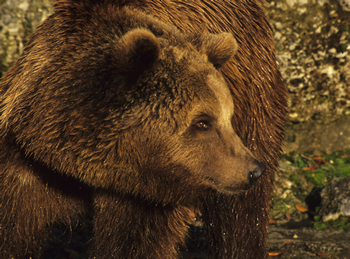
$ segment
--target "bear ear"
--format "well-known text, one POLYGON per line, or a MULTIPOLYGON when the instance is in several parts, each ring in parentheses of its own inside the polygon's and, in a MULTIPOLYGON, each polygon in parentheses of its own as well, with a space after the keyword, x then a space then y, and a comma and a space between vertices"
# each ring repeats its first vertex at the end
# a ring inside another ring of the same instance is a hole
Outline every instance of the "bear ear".
POLYGON ((134 83, 138 79, 142 72, 149 68, 159 59, 161 51, 160 43, 156 37, 153 33, 145 29, 135 29, 122 36, 119 40, 117 45, 115 54, 117 58, 117 68, 119 72, 127 81, 127 83, 134 83))
POLYGON ((219 34, 200 34, 192 36, 190 40, 195 47, 197 48, 200 53, 207 55, 208 61, 212 63, 216 68, 220 68, 222 66, 231 58, 232 58, 237 51, 237 43, 235 39, 231 33, 224 32, 219 34))

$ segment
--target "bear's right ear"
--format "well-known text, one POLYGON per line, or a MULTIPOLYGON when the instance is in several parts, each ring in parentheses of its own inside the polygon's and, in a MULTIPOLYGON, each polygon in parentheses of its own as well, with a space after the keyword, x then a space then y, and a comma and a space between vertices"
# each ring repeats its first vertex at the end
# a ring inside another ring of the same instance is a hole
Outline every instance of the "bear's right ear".
POLYGON ((153 33, 145 29, 135 29, 122 36, 119 40, 114 53, 117 59, 117 70, 124 79, 126 79, 127 83, 134 83, 138 79, 142 72, 149 68, 159 59, 161 51, 160 43, 156 37, 153 33))
POLYGON ((231 33, 224 32, 219 34, 208 34, 210 33, 202 34, 198 34, 190 36, 189 40, 197 49, 201 53, 207 55, 208 61, 212 63, 216 68, 220 68, 223 65, 230 59, 234 56, 237 51, 237 43, 235 39, 231 33))

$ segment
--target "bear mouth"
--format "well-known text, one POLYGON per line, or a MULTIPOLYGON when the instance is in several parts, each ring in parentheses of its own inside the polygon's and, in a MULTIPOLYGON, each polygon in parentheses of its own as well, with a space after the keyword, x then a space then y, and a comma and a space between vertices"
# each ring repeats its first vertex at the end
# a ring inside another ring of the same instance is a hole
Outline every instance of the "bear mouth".
POLYGON ((226 194, 230 194, 230 195, 239 193, 244 192, 251 188, 252 185, 248 183, 246 184, 234 185, 236 186, 230 185, 225 185, 219 182, 211 177, 205 177, 205 182, 207 182, 210 186, 212 188, 218 191, 219 192, 226 194))

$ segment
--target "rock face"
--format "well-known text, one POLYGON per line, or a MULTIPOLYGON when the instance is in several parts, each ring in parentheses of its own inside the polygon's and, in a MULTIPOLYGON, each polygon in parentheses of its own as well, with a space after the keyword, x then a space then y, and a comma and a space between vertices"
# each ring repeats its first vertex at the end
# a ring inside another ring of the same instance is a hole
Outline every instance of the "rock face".
POLYGON ((301 152, 328 153, 343 149, 350 148, 350 134, 349 130, 350 118, 350 35, 349 31, 350 17, 349 0, 283 0, 272 1, 268 0, 266 8, 275 32, 275 38, 277 46, 277 54, 281 71, 289 92, 290 122, 287 126, 286 133, 287 140, 284 152, 296 151, 301 152))
POLYGON ((310 120, 306 122, 297 124, 290 124, 286 129, 286 145, 283 152, 288 153, 292 151, 296 151, 299 153, 310 153, 314 155, 320 155, 324 153, 330 154, 336 151, 350 149, 350 116, 340 116, 337 120, 327 123, 318 122, 314 120, 310 120))
POLYGON ((326 187, 322 190, 321 195, 322 200, 321 209, 319 213, 322 217, 323 221, 333 220, 337 219, 340 215, 346 216, 350 216, 350 177, 345 177, 343 178, 334 178, 329 186, 326 187))
POLYGON ((349 29, 350 13, 343 10, 336 0, 315 1, 303 0, 289 0, 285 1, 270 1, 267 10, 274 28, 280 66, 282 74, 286 82, 290 95, 290 118, 292 122, 298 123, 313 119, 319 119, 324 122, 330 122, 342 115, 350 115, 350 54, 350 38, 349 29))
POLYGON ((0 77, 7 71, 18 58, 27 40, 39 23, 49 15, 52 11, 52 6, 49 0, 0 0, 0 77))
POLYGON ((348 0, 339 0, 339 3, 344 11, 350 12, 350 1, 348 0))

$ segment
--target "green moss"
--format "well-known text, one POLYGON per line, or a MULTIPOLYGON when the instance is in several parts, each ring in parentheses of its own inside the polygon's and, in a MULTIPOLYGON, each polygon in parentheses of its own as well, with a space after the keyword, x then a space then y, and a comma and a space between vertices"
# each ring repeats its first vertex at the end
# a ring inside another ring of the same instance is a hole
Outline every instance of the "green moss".
POLYGON ((272 200, 272 205, 271 203, 272 208, 270 211, 270 217, 274 219, 278 219, 284 217, 286 212, 288 211, 289 207, 287 203, 283 200, 275 195, 272 200))
MULTIPOLYGON (((335 177, 350 177, 350 150, 346 150, 344 151, 336 152, 332 154, 323 156, 322 157, 327 163, 319 164, 317 170, 311 171, 303 171, 306 179, 317 187, 324 187, 335 177)), ((284 154, 281 158, 282 161, 290 161, 292 166, 302 169, 316 163, 311 157, 309 159, 307 156, 299 155, 292 153, 288 155, 284 154)), ((300 184, 300 180, 295 176, 289 176, 289 180, 296 184, 298 188, 300 184)))
MULTIPOLYGON (((314 228, 318 230, 331 229, 335 229, 339 230, 350 231, 350 217, 340 217, 339 219, 335 220, 325 221, 327 222, 319 221, 315 222, 313 226, 314 226, 314 228)), ((316 221, 316 216, 315 219, 316 221)))
POLYGON ((335 172, 335 177, 349 177, 350 175, 350 164, 342 164, 341 166, 340 164, 335 172))
POLYGON ((317 215, 318 216, 314 216, 314 221, 318 222, 322 219, 321 216, 317 215))
POLYGON ((313 225, 315 229, 319 230, 323 230, 329 228, 329 227, 326 223, 320 222, 315 222, 317 223, 313 223, 315 224, 313 225))
POLYGON ((344 151, 335 152, 329 155, 324 157, 325 159, 329 159, 334 161, 335 164, 340 163, 350 163, 350 150, 342 150, 344 151))
POLYGON ((334 221, 332 227, 336 229, 342 229, 346 231, 349 231, 350 229, 350 223, 349 219, 345 218, 342 219, 338 221, 334 221))
POLYGON ((342 51, 346 51, 347 49, 347 44, 340 44, 341 49, 342 51))
POLYGON ((300 188, 301 186, 301 184, 297 176, 295 175, 290 175, 289 178, 289 180, 295 184, 295 187, 300 188))
POLYGON ((303 168, 308 166, 309 165, 309 161, 307 159, 300 157, 302 156, 298 156, 295 158, 295 162, 297 167, 302 169, 303 168))
POLYGON ((319 169, 314 171, 305 171, 305 176, 307 180, 312 182, 317 187, 321 187, 321 188, 325 187, 326 183, 328 182, 326 176, 326 172, 323 170, 319 169))

